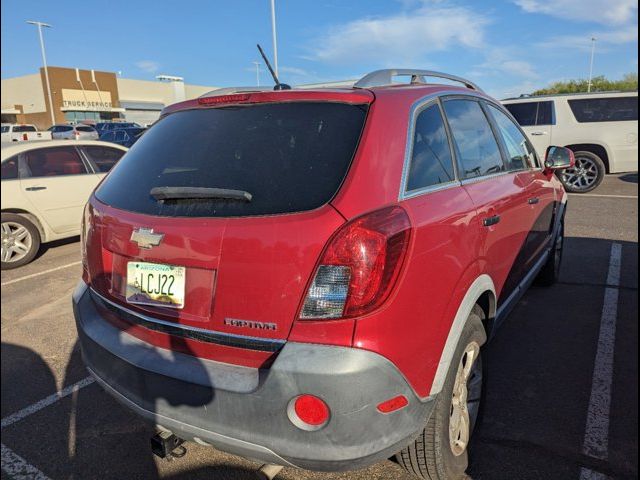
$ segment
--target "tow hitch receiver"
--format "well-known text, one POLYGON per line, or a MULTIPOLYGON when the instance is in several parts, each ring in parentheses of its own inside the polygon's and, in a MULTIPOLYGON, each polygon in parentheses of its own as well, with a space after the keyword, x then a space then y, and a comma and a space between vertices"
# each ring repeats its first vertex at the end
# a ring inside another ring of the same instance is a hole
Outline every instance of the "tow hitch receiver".
POLYGON ((186 448, 183 446, 184 440, 167 431, 161 431, 152 436, 150 440, 152 453, 160 458, 170 460, 173 458, 178 458, 183 457, 186 453, 186 448))

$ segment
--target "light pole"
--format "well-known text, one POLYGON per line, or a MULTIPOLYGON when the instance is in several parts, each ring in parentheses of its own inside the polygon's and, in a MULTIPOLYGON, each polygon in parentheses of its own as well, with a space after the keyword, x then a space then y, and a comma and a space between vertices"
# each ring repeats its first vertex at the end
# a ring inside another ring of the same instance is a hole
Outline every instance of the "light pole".
POLYGON ((593 65, 595 49, 595 44, 597 39, 594 37, 591 38, 592 44, 590 62, 589 80, 588 83, 588 92, 590 92, 591 91, 592 81, 593 65))
POLYGON ((276 77, 279 77, 278 72, 278 66, 277 43, 276 29, 275 6, 275 0, 271 0, 271 10, 272 32, 272 36, 274 55, 274 65, 276 77))
POLYGON ((53 107, 52 96, 48 73, 42 30, 42 27, 46 27, 51 28, 49 24, 37 21, 27 21, 28 24, 36 25, 38 29, 42 57, 45 76, 45 80, 46 84, 49 102, 49 107, 52 125, 56 124, 55 117, 53 107))
POLYGON ((260 86, 260 73, 259 66, 262 64, 259 62, 251 62, 255 65, 256 69, 256 85, 259 86, 260 86))

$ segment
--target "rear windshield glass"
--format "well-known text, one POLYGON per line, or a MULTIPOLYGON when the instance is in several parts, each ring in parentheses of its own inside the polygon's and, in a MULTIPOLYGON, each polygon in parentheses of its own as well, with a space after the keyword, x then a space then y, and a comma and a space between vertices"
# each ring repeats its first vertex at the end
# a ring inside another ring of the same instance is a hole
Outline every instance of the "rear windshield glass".
POLYGON ((13 127, 13 132, 33 132, 37 131, 35 127, 34 126, 24 125, 18 125, 13 127))
POLYGON ((76 129, 77 131, 86 132, 94 132, 95 130, 95 129, 89 126, 77 126, 76 129))
POLYGON ((604 98, 578 99, 567 100, 578 122, 582 123, 597 122, 630 121, 638 121, 638 97, 630 97, 604 98))
POLYGON ((95 193, 99 200, 114 207, 140 213, 163 216, 214 217, 247 216, 298 212, 314 209, 328 202, 337 191, 345 176, 357 146, 366 115, 366 107, 336 103, 297 102, 288 103, 187 110, 168 115, 142 136, 95 193), (227 199, 183 199, 157 200, 149 194, 155 187, 196 187, 246 191, 252 196, 250 201, 227 199))

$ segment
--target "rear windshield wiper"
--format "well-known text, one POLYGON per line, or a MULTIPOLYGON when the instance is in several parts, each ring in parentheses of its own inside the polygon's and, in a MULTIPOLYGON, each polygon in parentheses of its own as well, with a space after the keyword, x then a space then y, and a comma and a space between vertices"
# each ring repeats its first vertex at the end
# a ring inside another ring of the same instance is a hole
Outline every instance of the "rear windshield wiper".
POLYGON ((235 200, 249 202, 252 200, 252 196, 249 192, 238 190, 218 188, 196 187, 177 187, 164 186, 151 188, 150 195, 159 201, 170 200, 203 199, 214 199, 235 200))

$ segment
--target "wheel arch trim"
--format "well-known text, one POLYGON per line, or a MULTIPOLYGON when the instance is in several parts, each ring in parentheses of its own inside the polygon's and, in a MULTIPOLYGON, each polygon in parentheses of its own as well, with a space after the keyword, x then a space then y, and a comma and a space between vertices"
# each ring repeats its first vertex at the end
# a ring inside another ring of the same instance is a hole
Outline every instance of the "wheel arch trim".
POLYGON ((496 300, 496 295, 494 283, 490 276, 486 274, 480 274, 468 288, 464 297, 459 306, 449 331, 446 342, 442 351, 430 392, 430 396, 437 394, 442 390, 453 356, 457 347, 463 330, 469 315, 478 301, 488 291, 494 300, 489 302, 490 307, 489 318, 495 317, 496 300))
POLYGON ((47 229, 47 227, 36 214, 20 208, 5 208, 1 210, 1 213, 8 213, 23 216, 34 224, 38 231, 40 235, 40 239, 41 243, 46 243, 50 237, 50 233, 47 229))

